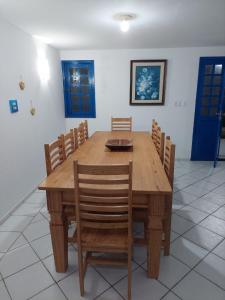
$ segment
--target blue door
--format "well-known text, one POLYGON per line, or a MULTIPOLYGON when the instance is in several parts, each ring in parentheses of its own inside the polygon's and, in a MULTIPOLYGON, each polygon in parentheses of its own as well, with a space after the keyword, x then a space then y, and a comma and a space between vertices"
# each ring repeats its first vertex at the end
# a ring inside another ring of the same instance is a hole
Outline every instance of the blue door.
POLYGON ((193 132, 192 149, 191 160, 202 160, 213 161, 217 159, 219 145, 221 124, 221 115, 223 110, 224 102, 225 76, 225 57, 201 57, 199 65, 198 83, 196 99, 195 115, 193 132))
POLYGON ((90 60, 86 61, 82 61, 62 61, 62 65, 64 89, 65 113, 65 118, 96 118, 95 103, 95 95, 94 72, 94 61, 90 60))

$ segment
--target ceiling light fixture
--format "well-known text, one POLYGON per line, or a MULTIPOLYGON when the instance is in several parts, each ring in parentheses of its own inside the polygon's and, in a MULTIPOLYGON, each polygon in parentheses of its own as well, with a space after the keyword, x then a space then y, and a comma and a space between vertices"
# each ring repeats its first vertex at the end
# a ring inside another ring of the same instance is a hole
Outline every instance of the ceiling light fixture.
POLYGON ((130 21, 131 21, 136 18, 136 15, 134 14, 116 14, 115 16, 114 14, 114 19, 120 22, 120 29, 122 32, 126 32, 129 31, 130 25, 130 21))

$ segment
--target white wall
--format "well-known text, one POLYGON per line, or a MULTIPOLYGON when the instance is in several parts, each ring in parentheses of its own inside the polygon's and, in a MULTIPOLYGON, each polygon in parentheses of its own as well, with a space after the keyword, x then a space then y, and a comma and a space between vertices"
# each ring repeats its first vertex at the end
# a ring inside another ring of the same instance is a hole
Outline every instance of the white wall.
POLYGON ((0 50, 0 141, 0 219, 5 215, 35 188, 45 175, 44 152, 43 144, 57 138, 58 134, 65 130, 65 126, 61 69, 60 61, 58 52, 52 48, 39 43, 30 36, 2 19, 0 19, 0 37, 1 37, 0 50), (50 74, 50 78, 48 82, 41 82, 37 70, 37 59, 40 52, 45 55, 49 64, 50 74), (19 108, 19 112, 14 114, 9 113, 8 99, 18 99, 19 108), (18 84, 21 77, 25 80, 26 87, 24 91, 20 90, 18 84), (31 117, 30 110, 30 100, 36 108, 36 115, 31 117))
MULTIPOLYGON (((225 47, 205 47, 203 48, 182 48, 134 50, 113 50, 79 51, 61 51, 60 55, 62 59, 66 60, 93 59, 95 63, 96 112, 97 110, 97 115, 96 119, 89 119, 89 126, 92 132, 96 130, 110 130, 110 116, 133 116, 133 130, 150 130, 152 118, 156 118, 159 123, 166 134, 171 136, 177 146, 176 153, 176 158, 190 158, 195 104, 199 58, 201 56, 212 56, 225 55, 225 47), (129 106, 129 99, 130 71, 130 59, 168 59, 168 69, 167 76, 165 106, 129 106)), ((67 119, 66 122, 67 129, 71 128, 77 125, 80 119, 67 119)))

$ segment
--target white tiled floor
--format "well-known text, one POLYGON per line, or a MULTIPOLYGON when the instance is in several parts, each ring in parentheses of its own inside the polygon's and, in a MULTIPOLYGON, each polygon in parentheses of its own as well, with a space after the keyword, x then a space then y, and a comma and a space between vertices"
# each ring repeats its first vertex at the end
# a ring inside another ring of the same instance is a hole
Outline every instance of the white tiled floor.
MULTIPOLYGON (((180 300, 225 300, 225 163, 220 162, 217 168, 213 169, 211 162, 191 162, 183 160, 176 161, 173 206, 172 230, 171 239, 171 255, 167 257, 161 256, 160 275, 158 280, 151 280, 146 277, 146 248, 134 246, 133 258, 132 300, 180 300)), ((82 299, 95 300, 121 300, 126 299, 127 285, 127 270, 123 268, 103 267, 88 267, 85 279, 85 297, 81 298, 79 292, 77 253, 73 244, 69 246, 69 267, 67 273, 59 273, 55 272, 48 222, 49 218, 47 210, 45 193, 36 190, 0 227, 0 300, 7 300, 77 300, 82 299)), ((138 225, 134 228, 136 233, 140 234, 143 227, 138 225)))

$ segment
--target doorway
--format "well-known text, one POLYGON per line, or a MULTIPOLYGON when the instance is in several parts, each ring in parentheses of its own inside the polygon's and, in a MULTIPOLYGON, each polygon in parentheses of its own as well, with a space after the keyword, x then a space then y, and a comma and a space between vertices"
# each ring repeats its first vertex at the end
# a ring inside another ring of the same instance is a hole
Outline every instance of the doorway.
POLYGON ((194 124, 193 132, 192 149, 191 160, 196 160, 217 161, 219 157, 219 152, 222 123, 222 117, 224 110, 225 75, 225 57, 200 57, 199 67, 198 82, 196 98, 196 102, 194 124))

